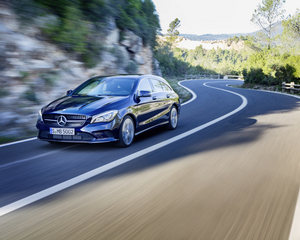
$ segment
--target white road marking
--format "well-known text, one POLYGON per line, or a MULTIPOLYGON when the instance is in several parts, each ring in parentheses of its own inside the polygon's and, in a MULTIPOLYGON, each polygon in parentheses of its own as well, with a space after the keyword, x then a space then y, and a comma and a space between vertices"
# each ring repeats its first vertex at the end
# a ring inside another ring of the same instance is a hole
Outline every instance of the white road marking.
POLYGON ((183 106, 193 101, 197 98, 197 95, 190 89, 186 87, 181 84, 182 82, 191 81, 195 81, 193 80, 186 80, 178 82, 179 85, 187 90, 192 94, 192 98, 188 101, 180 105, 183 106))
POLYGON ((2 147, 4 147, 17 144, 30 141, 38 139, 35 137, 33 138, 31 138, 18 141, 14 142, 12 142, 0 145, 0 149, 2 147))
POLYGON ((300 238, 300 197, 298 192, 298 197, 294 214, 292 225, 289 237, 289 240, 299 240, 300 238))
POLYGON ((247 99, 243 96, 237 93, 222 89, 214 87, 208 86, 204 84, 205 86, 213 88, 234 94, 242 98, 242 103, 239 107, 232 111, 216 119, 174 137, 160 143, 154 145, 145 149, 117 160, 83 174, 49 188, 27 197, 12 203, 0 208, 0 216, 4 215, 28 205, 39 200, 63 190, 105 172, 121 165, 139 157, 168 145, 182 139, 206 128, 229 117, 245 108, 247 104, 247 99))

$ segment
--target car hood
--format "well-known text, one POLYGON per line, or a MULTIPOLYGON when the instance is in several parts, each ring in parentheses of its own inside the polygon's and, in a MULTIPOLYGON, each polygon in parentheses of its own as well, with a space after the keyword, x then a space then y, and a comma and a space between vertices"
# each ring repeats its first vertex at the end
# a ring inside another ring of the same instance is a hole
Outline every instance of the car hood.
POLYGON ((68 96, 58 99, 54 101, 48 105, 43 109, 43 113, 49 112, 56 113, 54 112, 61 113, 83 114, 92 115, 98 113, 100 108, 105 109, 105 108, 109 109, 118 105, 126 103, 129 99, 128 95, 127 97, 116 96, 78 96, 68 96))

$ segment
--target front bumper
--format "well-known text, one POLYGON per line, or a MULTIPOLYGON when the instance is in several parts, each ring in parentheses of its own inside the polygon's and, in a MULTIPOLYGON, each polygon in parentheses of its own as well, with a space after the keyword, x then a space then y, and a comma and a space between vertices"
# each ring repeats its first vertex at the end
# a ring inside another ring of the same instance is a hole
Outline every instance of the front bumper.
POLYGON ((39 131, 38 135, 38 139, 43 140, 41 141, 56 142, 81 143, 98 143, 113 142, 118 140, 118 129, 119 123, 116 119, 109 123, 103 123, 89 124, 81 128, 75 128, 75 135, 58 135, 50 133, 50 127, 45 124, 44 122, 40 121, 37 122, 36 126, 39 131))

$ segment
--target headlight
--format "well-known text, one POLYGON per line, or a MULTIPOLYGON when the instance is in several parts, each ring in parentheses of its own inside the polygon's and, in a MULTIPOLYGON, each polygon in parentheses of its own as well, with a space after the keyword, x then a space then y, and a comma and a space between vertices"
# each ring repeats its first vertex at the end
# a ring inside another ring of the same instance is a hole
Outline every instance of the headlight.
POLYGON ((111 110, 113 111, 109 111, 96 115, 95 114, 92 118, 91 123, 108 122, 112 121, 114 119, 118 112, 117 110, 111 110))
POLYGON ((39 121, 43 121, 42 116, 41 110, 39 110, 38 115, 38 119, 39 121))

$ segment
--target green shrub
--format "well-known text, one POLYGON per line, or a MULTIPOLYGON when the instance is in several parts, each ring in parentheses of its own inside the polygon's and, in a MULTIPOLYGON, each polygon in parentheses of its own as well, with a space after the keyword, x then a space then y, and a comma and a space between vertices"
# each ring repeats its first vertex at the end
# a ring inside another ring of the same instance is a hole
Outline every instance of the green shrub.
POLYGON ((138 69, 138 65, 133 61, 129 61, 128 65, 125 67, 125 71, 131 74, 136 74, 138 69))
POLYGON ((2 98, 8 96, 9 96, 9 91, 6 89, 2 87, 0 89, 0 98, 2 98))
POLYGON ((35 91, 31 88, 29 89, 24 93, 22 97, 27 100, 35 103, 39 103, 39 102, 36 95, 35 91))
MULTIPOLYGON (((116 6, 116 12, 114 16, 115 17, 118 28, 123 29, 128 29, 134 32, 143 39, 143 43, 146 45, 151 45, 153 48, 156 44, 156 36, 157 30, 160 30, 160 27, 158 15, 156 13, 155 6, 151 0, 126 0, 128 1, 120 0, 112 0, 112 4, 116 6)), ((122 36, 119 37, 122 38, 122 36)))
POLYGON ((277 78, 282 82, 294 82, 298 83, 300 79, 295 77, 295 75, 296 69, 288 64, 285 66, 281 66, 277 68, 275 74, 276 78, 277 78))
POLYGON ((3 0, 8 4, 9 4, 16 13, 19 19, 23 22, 27 24, 28 23, 32 23, 37 16, 37 13, 41 15, 45 13, 46 11, 45 7, 34 0, 3 0))
POLYGON ((113 16, 117 10, 113 9, 115 8, 110 1, 104 0, 87 0, 89 1, 84 0, 80 0, 79 2, 79 6, 85 19, 94 23, 96 23, 95 25, 101 29, 103 26, 103 24, 101 24, 106 22, 109 16, 113 16))
POLYGON ((82 20, 81 13, 78 9, 73 6, 67 6, 66 9, 66 16, 58 20, 58 22, 50 23, 47 26, 44 31, 52 40, 60 45, 64 49, 70 52, 76 52, 82 55, 86 51, 87 43, 87 37, 89 33, 88 23, 82 20))
POLYGON ((52 87, 58 79, 58 74, 55 72, 49 72, 47 73, 43 73, 39 76, 45 81, 46 86, 52 87))
POLYGON ((243 70, 243 74, 245 82, 245 83, 249 83, 262 84, 263 80, 267 77, 263 72, 264 71, 260 68, 256 68, 256 69, 251 68, 250 71, 243 70))
POLYGON ((87 68, 92 68, 96 66, 102 59, 101 58, 101 52, 102 52, 104 48, 102 44, 101 43, 94 40, 88 41, 86 50, 82 55, 82 60, 87 68))
POLYGON ((29 74, 28 72, 24 71, 20 71, 20 79, 22 82, 26 82, 28 80, 29 74))

